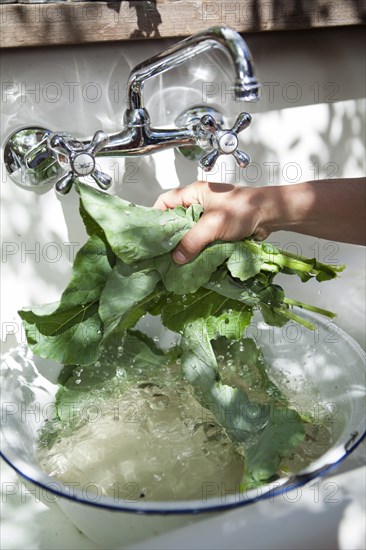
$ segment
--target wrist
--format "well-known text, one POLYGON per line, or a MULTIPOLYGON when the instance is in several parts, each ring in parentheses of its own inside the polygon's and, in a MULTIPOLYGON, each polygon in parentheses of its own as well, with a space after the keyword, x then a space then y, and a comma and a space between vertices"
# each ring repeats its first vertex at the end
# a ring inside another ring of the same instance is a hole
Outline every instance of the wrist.
POLYGON ((287 208, 284 190, 281 186, 264 186, 266 187, 252 188, 252 203, 256 211, 256 234, 264 235, 268 236, 272 232, 284 229, 284 223, 287 217, 286 212, 287 208))
POLYGON ((266 229, 268 234, 275 231, 284 230, 296 231, 302 228, 305 218, 308 224, 312 222, 308 212, 312 210, 314 198, 310 188, 312 184, 304 183, 299 184, 274 186, 269 186, 261 188, 262 193, 261 220, 262 227, 266 229))

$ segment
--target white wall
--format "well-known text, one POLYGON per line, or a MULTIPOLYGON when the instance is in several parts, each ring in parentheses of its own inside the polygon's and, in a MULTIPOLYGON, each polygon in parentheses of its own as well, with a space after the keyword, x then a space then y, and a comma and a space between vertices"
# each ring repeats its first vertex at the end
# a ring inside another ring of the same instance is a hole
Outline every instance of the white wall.
MULTIPOLYGON (((221 109, 230 126, 241 109, 253 114, 252 126, 241 135, 242 147, 252 156, 252 165, 241 171, 227 158, 216 167, 209 179, 253 185, 282 184, 329 176, 357 177, 365 174, 365 45, 362 28, 351 27, 312 31, 252 34, 247 38, 263 88, 263 98, 257 105, 236 104, 229 91, 232 73, 225 57, 215 51, 203 55, 195 61, 150 82, 145 87, 146 104, 155 125, 172 124, 176 116, 187 107, 205 100, 221 109)), ((1 143, 9 133, 22 126, 37 124, 53 130, 68 130, 77 137, 88 137, 100 128, 110 133, 121 129, 125 104, 125 87, 130 67, 166 48, 172 41, 159 41, 2 51, 1 58, 2 109, 1 114, 1 143)), ((61 199, 49 188, 37 193, 14 185, 3 170, 1 178, 2 240, 2 273, 1 294, 3 350, 7 350, 22 338, 16 310, 26 305, 56 301, 68 280, 72 258, 78 245, 84 241, 85 235, 78 213, 77 197, 73 192, 61 199)), ((364 336, 364 248, 333 243, 289 233, 272 235, 272 240, 308 255, 316 255, 322 260, 346 262, 349 266, 342 279, 324 284, 318 289, 315 284, 290 281, 285 284, 292 296, 318 303, 339 313, 339 324, 362 343, 364 336)), ((100 165, 116 177, 112 192, 139 203, 150 205, 163 189, 206 177, 191 163, 172 150, 139 159, 102 159, 100 165)))

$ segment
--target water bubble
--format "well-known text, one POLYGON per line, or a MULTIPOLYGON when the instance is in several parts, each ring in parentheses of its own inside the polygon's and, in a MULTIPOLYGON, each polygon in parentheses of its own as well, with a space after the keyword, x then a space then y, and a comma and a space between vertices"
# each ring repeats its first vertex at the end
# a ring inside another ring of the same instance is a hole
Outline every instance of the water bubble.
POLYGON ((152 398, 149 402, 149 406, 151 410, 161 411, 167 408, 169 404, 169 399, 166 395, 162 394, 158 394, 152 398))
POLYGON ((122 367, 117 367, 116 372, 117 379, 118 378, 124 378, 126 376, 126 372, 124 368, 122 367))

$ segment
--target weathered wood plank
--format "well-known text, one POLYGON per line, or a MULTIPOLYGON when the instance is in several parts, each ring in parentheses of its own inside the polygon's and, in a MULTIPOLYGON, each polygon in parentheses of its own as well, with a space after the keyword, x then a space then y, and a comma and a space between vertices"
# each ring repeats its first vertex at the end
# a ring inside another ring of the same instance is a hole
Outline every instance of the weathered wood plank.
POLYGON ((0 44, 1 48, 66 44, 80 44, 84 43, 167 37, 182 37, 219 23, 224 23, 240 32, 249 32, 361 24, 366 22, 366 0, 317 0, 310 2, 302 1, 300 9, 297 0, 287 0, 280 2, 265 0, 162 0, 150 1, 139 0, 135 1, 45 3, 41 4, 0 4, 0 44))

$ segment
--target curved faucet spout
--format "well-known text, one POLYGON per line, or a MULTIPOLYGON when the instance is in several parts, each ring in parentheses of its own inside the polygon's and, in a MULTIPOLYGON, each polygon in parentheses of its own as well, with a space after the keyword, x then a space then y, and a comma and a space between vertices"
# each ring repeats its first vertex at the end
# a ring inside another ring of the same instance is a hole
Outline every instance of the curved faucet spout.
POLYGON ((209 28, 179 42, 167 50, 140 64, 131 71, 128 82, 128 108, 132 110, 144 108, 143 95, 143 87, 146 80, 169 70, 214 47, 225 51, 231 59, 234 67, 235 75, 233 90, 237 99, 245 101, 254 101, 259 99, 259 91, 260 87, 255 77, 251 55, 245 40, 235 31, 224 25, 209 28))

